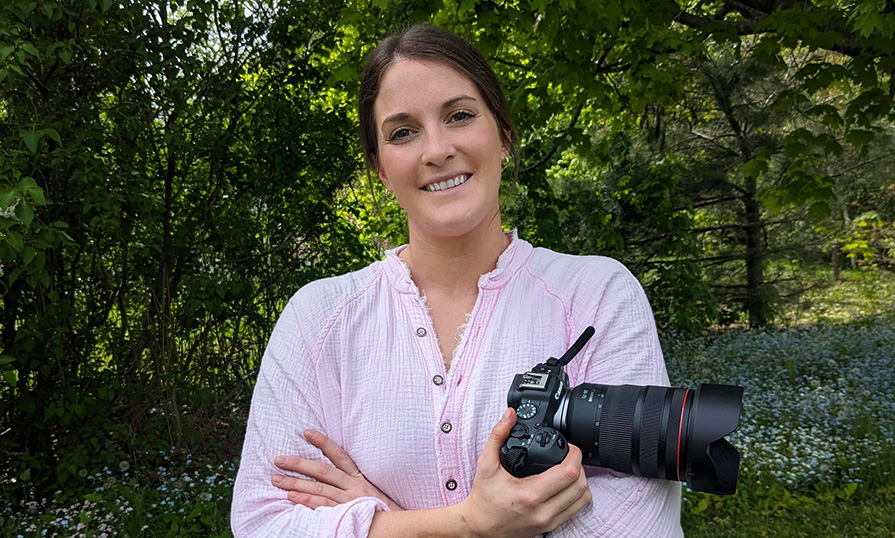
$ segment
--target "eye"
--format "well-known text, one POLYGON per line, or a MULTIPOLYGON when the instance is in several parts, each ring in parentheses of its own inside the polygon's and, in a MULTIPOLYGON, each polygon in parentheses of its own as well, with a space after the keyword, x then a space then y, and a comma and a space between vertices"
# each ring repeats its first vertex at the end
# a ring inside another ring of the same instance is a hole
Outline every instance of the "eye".
POLYGON ((405 127, 401 127, 403 128, 399 128, 392 132, 388 139, 389 142, 393 142, 400 141, 407 138, 412 134, 411 130, 405 127))
POLYGON ((476 114, 468 111, 462 110, 454 112, 451 116, 451 120, 458 122, 468 121, 470 119, 476 117, 476 114))

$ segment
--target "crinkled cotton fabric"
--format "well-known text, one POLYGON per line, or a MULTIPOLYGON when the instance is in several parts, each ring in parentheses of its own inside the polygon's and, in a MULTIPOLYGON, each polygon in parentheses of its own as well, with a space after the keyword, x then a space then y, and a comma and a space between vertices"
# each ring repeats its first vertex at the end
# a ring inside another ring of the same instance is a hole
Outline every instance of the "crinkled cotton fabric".
MULTIPOLYGON (((382 501, 366 497, 342 505, 313 510, 287 500, 286 492, 270 484, 272 475, 283 473, 272 464, 277 455, 291 455, 331 463, 302 437, 306 428, 322 431, 349 454, 366 478, 404 509, 425 509, 455 504, 468 496, 474 479, 477 459, 506 407, 506 395, 514 376, 566 351, 589 324, 597 332, 566 369, 572 383, 669 385, 651 309, 639 283, 623 265, 607 257, 566 255, 533 246, 513 233, 494 270, 479 278, 477 299, 447 370, 425 302, 398 253, 402 247, 388 251, 384 259, 355 272, 310 283, 297 291, 281 314, 264 355, 254 391, 232 506, 231 526, 236 538, 285 537, 366 537, 375 512, 389 509, 382 501)), ((549 537, 683 537, 680 525, 680 483, 630 476, 595 467, 585 467, 593 501, 552 533, 549 537)))

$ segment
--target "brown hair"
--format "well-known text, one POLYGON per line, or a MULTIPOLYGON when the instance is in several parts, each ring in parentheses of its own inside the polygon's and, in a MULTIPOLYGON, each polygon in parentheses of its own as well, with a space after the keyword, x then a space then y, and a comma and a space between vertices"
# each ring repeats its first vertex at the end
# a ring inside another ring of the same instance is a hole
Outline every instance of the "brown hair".
POLYGON ((385 38, 369 55, 361 75, 359 101, 360 140, 365 162, 368 170, 376 170, 376 161, 378 153, 377 133, 373 113, 374 104, 378 94, 382 77, 389 67, 399 60, 416 60, 438 62, 451 66, 466 76, 479 90, 497 123, 502 141, 512 157, 514 168, 514 176, 518 181, 518 158, 515 145, 516 133, 507 101, 499 81, 480 51, 464 39, 449 31, 426 24, 416 24, 385 38))

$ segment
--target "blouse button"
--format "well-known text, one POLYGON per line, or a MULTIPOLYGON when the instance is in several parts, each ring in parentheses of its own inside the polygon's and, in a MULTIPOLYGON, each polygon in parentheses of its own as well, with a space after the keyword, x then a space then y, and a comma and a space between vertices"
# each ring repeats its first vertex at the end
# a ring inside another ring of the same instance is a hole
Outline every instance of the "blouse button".
POLYGON ((445 485, 446 489, 450 490, 451 491, 455 490, 457 487, 457 482, 453 479, 449 479, 446 483, 445 485))
POLYGON ((444 382, 444 378, 440 375, 435 375, 432 379, 433 383, 438 386, 441 386, 444 382))
POLYGON ((425 328, 424 328, 421 327, 416 329, 416 333, 419 337, 423 337, 426 336, 427 332, 425 328))
POLYGON ((446 421, 441 424, 440 428, 442 432, 447 433, 448 433, 452 430, 452 426, 450 422, 446 421))

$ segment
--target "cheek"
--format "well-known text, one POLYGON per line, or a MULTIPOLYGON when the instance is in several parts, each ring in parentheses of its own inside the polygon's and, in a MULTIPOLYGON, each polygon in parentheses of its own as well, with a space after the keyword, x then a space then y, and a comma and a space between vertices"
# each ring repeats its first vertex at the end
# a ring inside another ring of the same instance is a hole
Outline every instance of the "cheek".
POLYGON ((382 169, 391 181, 400 180, 406 172, 410 159, 406 152, 396 151, 394 147, 387 150, 382 151, 380 156, 382 169))

